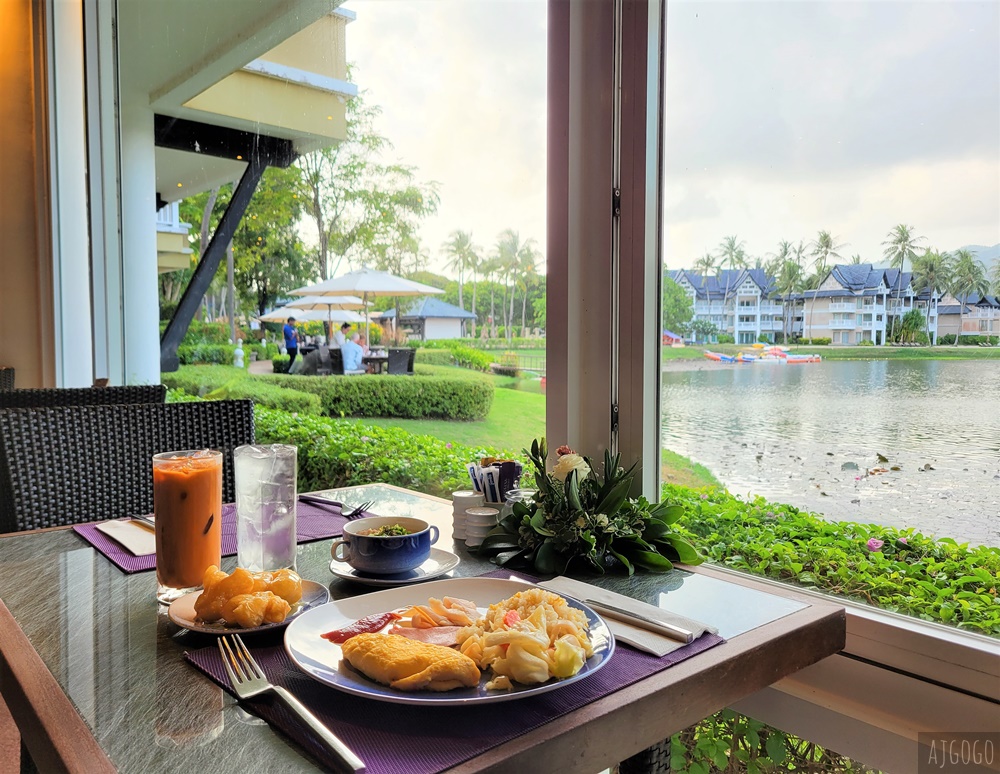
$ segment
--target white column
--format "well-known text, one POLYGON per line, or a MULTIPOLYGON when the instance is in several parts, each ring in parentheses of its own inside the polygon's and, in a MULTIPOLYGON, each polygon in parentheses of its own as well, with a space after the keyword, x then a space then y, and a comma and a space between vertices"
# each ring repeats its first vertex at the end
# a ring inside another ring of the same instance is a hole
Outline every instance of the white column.
POLYGON ((90 386, 93 382, 93 356, 90 293, 90 258, 88 224, 86 152, 85 135, 79 129, 85 122, 85 110, 83 70, 84 54, 82 9, 79 0, 66 0, 49 4, 52 22, 50 26, 49 128, 51 167, 53 265, 52 282, 54 325, 55 376, 57 387, 90 386))
POLYGON ((153 111, 140 99, 123 96, 120 117, 121 145, 121 204, 122 226, 121 325, 117 331, 112 328, 109 332, 113 346, 116 333, 122 347, 124 363, 123 382, 127 384, 154 384, 160 382, 158 290, 156 232, 154 130, 153 111))

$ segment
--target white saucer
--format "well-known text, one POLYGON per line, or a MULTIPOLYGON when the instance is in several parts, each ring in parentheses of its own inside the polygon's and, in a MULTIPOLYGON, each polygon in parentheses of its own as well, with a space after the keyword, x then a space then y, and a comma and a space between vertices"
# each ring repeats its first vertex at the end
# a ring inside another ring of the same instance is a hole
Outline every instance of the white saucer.
POLYGON ((429 558, 421 566, 406 572, 389 575, 370 575, 359 572, 345 562, 333 559, 330 565, 330 570, 335 576, 361 584, 373 586, 389 587, 417 583, 437 578, 454 569, 460 562, 460 557, 451 552, 431 547, 429 558))

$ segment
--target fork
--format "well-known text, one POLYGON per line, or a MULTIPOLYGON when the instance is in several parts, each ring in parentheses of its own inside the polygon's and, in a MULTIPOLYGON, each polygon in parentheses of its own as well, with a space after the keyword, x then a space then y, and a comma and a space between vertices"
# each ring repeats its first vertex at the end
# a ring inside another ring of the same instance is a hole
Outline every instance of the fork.
POLYGON ((345 518, 349 520, 360 517, 364 512, 374 504, 374 501, 367 501, 351 511, 351 512, 345 515, 345 518))
POLYGON ((271 683, 259 665, 246 648, 239 635, 234 634, 219 638, 219 647, 225 669, 233 688, 240 700, 244 700, 268 691, 276 693, 309 727, 340 760, 353 772, 365 772, 366 764, 359 758, 308 709, 293 695, 282 687, 271 683))

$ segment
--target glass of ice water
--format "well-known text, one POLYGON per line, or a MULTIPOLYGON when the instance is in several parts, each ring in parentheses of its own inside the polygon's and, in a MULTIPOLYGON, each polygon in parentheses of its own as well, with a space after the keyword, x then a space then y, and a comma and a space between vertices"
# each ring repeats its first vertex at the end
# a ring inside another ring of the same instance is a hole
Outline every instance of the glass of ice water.
POLYGON ((234 449, 234 467, 236 502, 238 565, 252 572, 271 571, 283 568, 296 569, 296 556, 297 448, 291 445, 275 444, 271 445, 244 445, 234 449))

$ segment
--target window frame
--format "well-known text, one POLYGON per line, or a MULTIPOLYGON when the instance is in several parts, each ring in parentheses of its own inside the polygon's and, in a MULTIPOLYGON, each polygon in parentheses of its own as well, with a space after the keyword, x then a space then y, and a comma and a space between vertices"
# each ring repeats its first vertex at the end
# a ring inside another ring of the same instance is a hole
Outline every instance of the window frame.
MULTIPOLYGON (((566 442, 594 458, 616 445, 626 462, 645 459, 640 491, 658 500, 660 355, 658 330, 661 224, 662 133, 665 1, 597 0, 589 3, 549 0, 548 251, 548 382, 546 427, 551 446, 566 442), (612 101, 584 92, 614 89, 608 72, 620 53, 604 27, 612 18, 623 25, 619 45, 632 56, 632 66, 622 61, 620 90, 635 108, 636 95, 645 95, 647 120, 639 122, 635 114, 622 118, 616 145, 611 128, 612 101), (622 232, 617 251, 612 250, 609 194, 617 181, 622 192, 622 232), (616 394, 611 374, 629 374, 629 389, 616 394), (617 399, 620 425, 615 437, 608 414, 617 399), (618 152, 622 178, 615 181, 609 155, 618 152), (648 281, 645 294, 635 292, 640 276, 648 281), (642 207, 630 207, 635 192, 642 192, 642 207), (634 51, 637 39, 645 41, 641 56, 634 51)), ((848 639, 846 650, 740 703, 737 708, 782 729, 829 746, 844 754, 890 769, 910 768, 916 760, 916 731, 950 728, 957 718, 979 717, 1000 703, 1000 643, 988 638, 846 602, 848 639), (858 708, 871 704, 871 679, 880 683, 877 712, 859 715, 858 708), (852 674, 852 679, 830 679, 830 673, 852 674)), ((712 566, 735 583, 770 583, 766 579, 712 566)))

